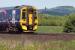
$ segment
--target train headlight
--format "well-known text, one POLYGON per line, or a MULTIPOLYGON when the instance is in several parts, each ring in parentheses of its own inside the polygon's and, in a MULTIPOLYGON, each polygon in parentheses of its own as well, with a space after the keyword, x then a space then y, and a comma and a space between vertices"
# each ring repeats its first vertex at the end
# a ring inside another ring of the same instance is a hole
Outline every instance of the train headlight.
POLYGON ((24 30, 27 30, 27 27, 26 26, 22 26, 23 31, 24 30))
POLYGON ((35 19, 35 23, 38 23, 38 21, 39 20, 35 19))
POLYGON ((38 29, 37 28, 37 25, 35 25, 33 29, 34 30, 38 29))

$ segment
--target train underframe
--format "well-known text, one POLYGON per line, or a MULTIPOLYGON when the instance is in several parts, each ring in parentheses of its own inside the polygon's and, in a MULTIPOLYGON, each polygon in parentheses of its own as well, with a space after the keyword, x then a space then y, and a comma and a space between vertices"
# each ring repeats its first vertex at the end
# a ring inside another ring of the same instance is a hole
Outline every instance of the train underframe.
POLYGON ((0 32, 34 32, 36 30, 33 30, 33 27, 35 27, 31 25, 30 27, 29 25, 25 27, 27 27, 27 30, 23 30, 19 24, 20 23, 14 24, 6 22, 0 22, 0 32))

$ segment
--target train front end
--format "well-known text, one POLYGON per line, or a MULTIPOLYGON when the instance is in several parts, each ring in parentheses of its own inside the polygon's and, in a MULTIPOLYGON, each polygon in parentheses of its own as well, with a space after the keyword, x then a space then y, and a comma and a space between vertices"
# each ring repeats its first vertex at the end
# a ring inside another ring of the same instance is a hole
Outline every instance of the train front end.
POLYGON ((37 30, 38 22, 38 18, 36 9, 33 7, 22 7, 20 17, 20 22, 21 28, 23 32, 35 32, 33 31, 37 30))

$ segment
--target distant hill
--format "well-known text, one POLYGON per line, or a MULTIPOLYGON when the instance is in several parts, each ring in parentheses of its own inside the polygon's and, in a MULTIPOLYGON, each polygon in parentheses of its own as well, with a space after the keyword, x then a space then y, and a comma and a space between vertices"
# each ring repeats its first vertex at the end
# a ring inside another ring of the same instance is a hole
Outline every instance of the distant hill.
POLYGON ((61 16, 66 15, 73 13, 75 13, 75 8, 72 6, 57 6, 59 7, 55 7, 50 9, 44 8, 46 9, 39 9, 38 12, 42 14, 46 14, 53 15, 61 16))

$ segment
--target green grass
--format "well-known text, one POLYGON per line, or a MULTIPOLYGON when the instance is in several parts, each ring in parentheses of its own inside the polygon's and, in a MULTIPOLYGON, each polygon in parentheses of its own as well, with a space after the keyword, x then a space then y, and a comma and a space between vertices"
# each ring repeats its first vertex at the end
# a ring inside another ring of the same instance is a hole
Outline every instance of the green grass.
POLYGON ((42 33, 62 33, 63 31, 63 27, 61 26, 38 26, 38 30, 35 32, 42 33))
POLYGON ((27 41, 26 43, 26 41, 22 43, 21 41, 17 41, 11 40, 12 41, 7 40, 9 41, 5 40, 4 41, 0 41, 0 50, 75 50, 75 40, 67 40, 69 41, 65 40, 51 40, 46 42, 34 41, 27 41))

